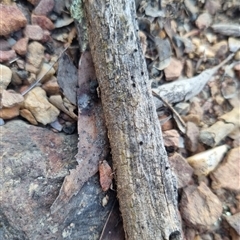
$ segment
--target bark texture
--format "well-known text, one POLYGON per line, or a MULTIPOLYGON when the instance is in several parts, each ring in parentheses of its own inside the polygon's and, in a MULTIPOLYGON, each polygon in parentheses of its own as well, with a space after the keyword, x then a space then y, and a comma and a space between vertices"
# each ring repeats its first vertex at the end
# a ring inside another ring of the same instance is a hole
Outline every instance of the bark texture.
POLYGON ((177 191, 175 179, 172 175, 163 143, 161 131, 149 85, 148 74, 138 35, 138 26, 134 0, 86 0, 85 5, 88 24, 89 41, 101 92, 101 96, 111 149, 117 184, 117 192, 124 224, 126 238, 132 240, 149 239, 182 239, 180 222, 177 207, 177 191))

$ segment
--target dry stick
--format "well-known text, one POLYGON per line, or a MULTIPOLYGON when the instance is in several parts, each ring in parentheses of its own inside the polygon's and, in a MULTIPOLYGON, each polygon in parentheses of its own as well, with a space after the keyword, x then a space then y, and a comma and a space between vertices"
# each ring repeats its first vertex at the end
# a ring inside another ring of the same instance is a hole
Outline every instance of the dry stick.
POLYGON ((131 0, 113 0, 109 1, 101 0, 96 1, 86 0, 85 5, 89 26, 88 30, 90 47, 101 93, 101 98, 113 161, 113 167, 116 172, 117 191, 126 239, 135 240, 162 240, 167 239, 182 240, 182 230, 177 205, 177 193, 176 180, 171 171, 164 146, 160 127, 151 92, 148 86, 149 80, 146 63, 142 52, 138 34, 138 24, 136 16, 135 2, 131 0))
POLYGON ((62 55, 69 47, 68 45, 61 53, 55 62, 50 65, 50 67, 45 73, 42 77, 35 82, 27 89, 22 93, 22 97, 23 96, 33 89, 45 76, 52 68, 58 61, 62 55))

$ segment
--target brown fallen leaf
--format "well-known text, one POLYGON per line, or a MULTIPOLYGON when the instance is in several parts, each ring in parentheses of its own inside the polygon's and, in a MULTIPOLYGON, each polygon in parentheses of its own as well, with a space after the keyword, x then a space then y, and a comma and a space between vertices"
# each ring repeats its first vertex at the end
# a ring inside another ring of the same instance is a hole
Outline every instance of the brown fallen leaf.
POLYGON ((105 160, 101 161, 100 160, 99 167, 100 183, 101 186, 103 191, 107 191, 110 187, 112 183, 113 175, 112 170, 107 161, 105 160))
POLYGON ((95 85, 96 80, 95 72, 90 52, 84 52, 80 58, 79 67, 79 90, 77 95, 78 99, 79 116, 78 117, 78 131, 79 135, 78 152, 76 159, 78 163, 75 169, 70 170, 70 174, 66 176, 63 183, 58 196, 50 208, 52 213, 56 212, 63 206, 68 203, 73 196, 77 194, 87 180, 92 176, 97 173, 98 169, 99 161, 106 158, 109 153, 109 145, 102 107, 100 99, 97 96, 95 85))

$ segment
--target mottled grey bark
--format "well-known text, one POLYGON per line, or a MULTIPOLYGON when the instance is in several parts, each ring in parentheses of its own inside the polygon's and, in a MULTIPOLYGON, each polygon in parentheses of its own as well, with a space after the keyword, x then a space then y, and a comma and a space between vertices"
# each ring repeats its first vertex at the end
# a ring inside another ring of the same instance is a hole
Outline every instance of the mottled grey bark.
POLYGON ((132 240, 149 239, 182 239, 180 222, 177 207, 177 190, 175 181, 170 169, 163 143, 161 131, 150 89, 146 65, 141 48, 138 35, 138 27, 134 0, 85 0, 85 7, 88 24, 89 43, 101 92, 101 96, 111 148, 117 186, 117 192, 124 224, 126 238, 132 240))

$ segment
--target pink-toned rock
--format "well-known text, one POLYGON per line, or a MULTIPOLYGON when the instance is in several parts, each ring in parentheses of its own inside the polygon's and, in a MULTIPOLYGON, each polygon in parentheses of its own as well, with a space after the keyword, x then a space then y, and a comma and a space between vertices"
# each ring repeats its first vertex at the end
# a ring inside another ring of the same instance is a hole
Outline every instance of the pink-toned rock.
POLYGON ((43 31, 41 27, 37 25, 27 25, 24 31, 26 37, 33 40, 39 41, 43 39, 43 31))
POLYGON ((16 53, 23 56, 27 53, 28 39, 26 36, 25 38, 23 38, 19 39, 16 43, 12 48, 12 49, 16 51, 16 53))
POLYGON ((17 57, 16 52, 14 50, 11 50, 7 51, 0 51, 0 62, 5 62, 10 61, 17 57))
POLYGON ((183 158, 180 154, 176 153, 173 153, 175 154, 170 157, 169 158, 169 162, 171 167, 177 178, 178 186, 178 188, 182 188, 186 186, 192 179, 193 171, 194 171, 193 169, 188 163, 185 158, 183 158))
POLYGON ((169 66, 164 69, 165 76, 167 81, 171 81, 177 79, 181 74, 183 67, 183 66, 182 62, 175 58, 172 58, 170 63, 169 66))
POLYGON ((42 29, 53 30, 55 27, 52 21, 47 17, 43 15, 36 15, 32 14, 31 19, 33 25, 39 25, 42 29))
POLYGON ((198 147, 199 139, 199 129, 196 125, 195 123, 191 122, 187 122, 186 127, 186 143, 186 147, 189 151, 194 152, 196 152, 198 147))
POLYGON ((5 36, 11 34, 11 33, 16 31, 23 27, 27 24, 27 20, 23 14, 18 8, 16 5, 6 5, 0 4, 0 35, 3 36, 1 35, 5 36))
POLYGON ((11 108, 4 108, 0 109, 0 118, 5 119, 3 120, 10 119, 11 119, 15 117, 19 116, 19 110, 20 106, 18 105, 15 106, 11 108))
POLYGON ((231 150, 226 157, 224 162, 213 172, 212 172, 210 176, 212 180, 212 188, 216 189, 223 188, 228 189, 232 191, 240 191, 240 173, 239 169, 240 163, 240 147, 238 147, 231 150))
POLYGON ((30 71, 31 72, 36 74, 40 71, 41 67, 44 57, 44 46, 38 42, 34 41, 28 45, 28 50, 26 60, 27 61, 26 66, 26 70, 30 71))
POLYGON ((54 6, 54 0, 41 0, 34 10, 34 14, 39 15, 46 15, 51 12, 54 6))
POLYGON ((43 37, 41 42, 44 42, 42 43, 50 41, 51 37, 51 32, 48 30, 43 30, 43 37))
POLYGON ((240 238, 240 223, 239 225, 240 221, 240 212, 237 213, 231 216, 228 216, 225 218, 228 223, 231 227, 232 228, 233 228, 240 238))
POLYGON ((170 130, 164 131, 162 135, 163 135, 164 145, 164 146, 168 148, 170 147, 174 149, 177 149, 179 146, 179 140, 180 136, 178 132, 174 129, 170 130))
POLYGON ((199 15, 195 23, 198 28, 200 29, 204 29, 209 27, 212 21, 212 18, 210 14, 206 12, 207 13, 203 13, 199 15))
POLYGON ((191 185, 183 189, 182 197, 180 205, 180 211, 182 217, 188 225, 193 227, 201 231, 202 230, 210 229, 214 223, 216 223, 218 219, 222 213, 222 203, 214 193, 209 189, 205 183, 201 182, 199 186, 195 186, 191 185))

